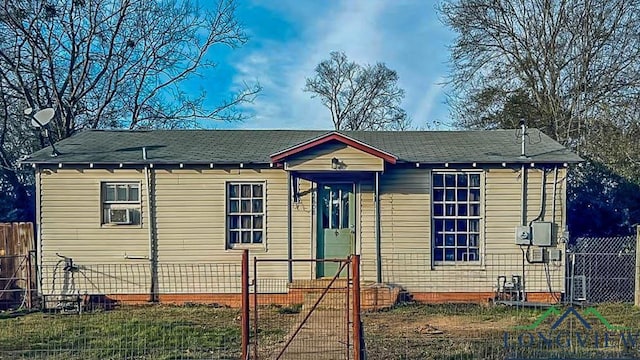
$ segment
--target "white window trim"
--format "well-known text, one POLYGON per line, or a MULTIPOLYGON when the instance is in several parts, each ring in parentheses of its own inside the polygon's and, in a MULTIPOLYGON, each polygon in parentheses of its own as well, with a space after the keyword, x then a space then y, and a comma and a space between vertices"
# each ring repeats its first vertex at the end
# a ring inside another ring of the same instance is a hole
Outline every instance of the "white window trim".
POLYGON ((486 171, 482 169, 468 169, 432 169, 429 176, 430 184, 430 214, 429 218, 430 228, 430 260, 432 269, 443 268, 460 268, 467 269, 470 267, 480 269, 484 269, 486 256, 485 229, 486 191, 486 171), (472 173, 480 175, 480 213, 478 217, 479 221, 479 242, 478 247, 479 257, 479 261, 436 261, 434 255, 435 244, 434 207, 434 194, 433 175, 438 173, 445 174, 461 174, 459 173, 470 174, 472 173))
POLYGON ((225 228, 224 233, 225 242, 224 246, 225 250, 242 250, 246 249, 257 250, 266 250, 267 246, 267 181, 263 179, 254 180, 248 179, 244 179, 240 180, 229 180, 224 182, 224 216, 225 228), (230 217, 229 208, 229 184, 261 184, 263 187, 262 201, 263 199, 263 210, 262 214, 263 218, 262 231, 262 243, 240 243, 232 244, 230 241, 230 230, 229 215, 230 217))
POLYGON ((101 227, 136 227, 141 228, 143 222, 142 201, 143 192, 142 182, 139 180, 125 180, 120 179, 116 180, 102 180, 99 182, 100 192, 100 221, 101 227), (109 185, 130 185, 132 184, 138 185, 138 201, 106 201, 106 187, 109 185), (138 223, 126 224, 121 224, 109 222, 106 222, 105 214, 105 210, 108 206, 109 209, 130 209, 139 210, 140 218, 138 223))

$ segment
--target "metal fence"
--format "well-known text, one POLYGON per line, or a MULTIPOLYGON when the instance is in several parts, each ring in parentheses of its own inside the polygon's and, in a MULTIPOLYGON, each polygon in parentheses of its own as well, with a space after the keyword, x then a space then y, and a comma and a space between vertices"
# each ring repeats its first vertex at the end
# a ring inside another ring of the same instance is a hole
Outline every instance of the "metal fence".
POLYGON ((636 236, 625 236, 604 238, 600 237, 590 238, 578 238, 567 253, 567 271, 568 275, 567 290, 569 301, 582 301, 590 303, 618 302, 629 303, 634 303, 634 295, 636 271, 636 236))
MULTIPOLYGON (((402 303, 384 311, 372 311, 363 313, 363 325, 367 359, 539 359, 562 358, 597 359, 640 359, 640 342, 636 341, 639 332, 640 314, 633 306, 636 273, 635 252, 635 236, 617 239, 582 240, 581 244, 597 241, 610 251, 616 249, 615 253, 587 253, 584 247, 573 247, 558 260, 550 260, 548 252, 539 263, 532 253, 504 255, 487 254, 482 262, 471 265, 434 264, 429 256, 413 253, 388 255, 382 257, 382 276, 384 283, 399 286, 406 300, 416 300, 422 304, 412 302, 402 303), (618 248, 613 247, 613 242, 622 244, 618 248)), ((363 272, 371 274, 376 263, 364 261, 363 272)))
MULTIPOLYGON (((434 264, 429 254, 399 253, 382 256, 382 282, 400 287, 409 300, 431 303, 458 303, 517 302, 522 301, 552 303, 563 302, 564 285, 566 274, 563 259, 538 261, 532 251, 524 249, 523 254, 486 254, 481 262, 458 264, 434 264)), ((364 281, 375 279, 372 261, 363 263, 363 277, 364 281)))
POLYGON ((254 258, 251 280, 251 309, 252 331, 250 344, 251 350, 248 354, 253 359, 311 359, 360 360, 361 352, 359 255, 343 259, 298 259, 294 260, 262 259, 254 258), (314 279, 309 275, 321 268, 326 277, 314 279), (277 268, 289 268, 290 278, 287 273, 278 275, 277 268))
POLYGON ((156 274, 152 274, 149 264, 78 264, 64 260, 57 264, 40 266, 42 311, 30 311, 24 307, 0 313, 0 359, 238 359, 241 355, 240 301, 241 297, 240 280, 241 265, 239 261, 234 263, 196 264, 158 264, 156 274))
POLYGON ((434 264, 429 256, 406 252, 382 257, 382 283, 376 282, 376 263, 366 258, 358 268, 360 281, 355 281, 354 268, 348 265, 341 271, 342 277, 314 280, 318 261, 252 261, 245 270, 240 259, 226 263, 180 264, 81 264, 62 258, 56 263, 41 265, 37 268, 41 285, 37 290, 34 282, 13 282, 13 297, 20 301, 0 313, 0 359, 241 359, 245 345, 252 359, 323 359, 354 359, 356 343, 363 348, 367 359, 471 359, 558 358, 577 357, 587 359, 640 357, 640 341, 635 340, 640 329, 640 314, 632 305, 635 286, 635 236, 615 239, 581 240, 559 259, 536 262, 533 252, 512 255, 486 254, 481 262, 471 266, 434 264), (354 286, 359 284, 357 309, 362 310, 362 344, 355 335, 356 311, 354 286), (246 316, 241 307, 251 310, 251 328, 242 338, 246 316), (27 310, 26 297, 45 307, 43 311, 27 310), (243 288, 251 293, 244 305, 243 288), (28 293, 43 295, 39 302, 28 293))
POLYGON ((128 264, 78 264, 67 258, 56 263, 39 266, 41 293, 45 301, 45 307, 50 307, 50 302, 60 297, 86 297, 90 300, 100 302, 101 297, 128 303, 142 303, 152 301, 179 303, 192 301, 214 303, 219 302, 224 305, 228 305, 229 294, 241 294, 241 265, 239 261, 232 263, 204 263, 188 264, 160 263, 152 266, 148 263, 128 264))
POLYGON ((36 273, 34 253, 25 255, 8 255, 0 256, 0 311, 19 308, 31 309, 35 304, 35 275, 36 273))

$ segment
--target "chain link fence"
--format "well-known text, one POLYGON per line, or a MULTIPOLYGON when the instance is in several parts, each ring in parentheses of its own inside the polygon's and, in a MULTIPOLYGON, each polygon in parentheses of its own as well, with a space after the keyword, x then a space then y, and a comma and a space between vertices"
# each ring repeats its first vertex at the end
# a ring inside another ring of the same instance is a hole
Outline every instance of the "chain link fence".
POLYGON ((567 266, 568 280, 567 285, 568 301, 572 302, 600 303, 611 302, 634 303, 634 297, 636 266, 636 236, 623 236, 621 237, 592 237, 578 238, 567 252, 567 266))

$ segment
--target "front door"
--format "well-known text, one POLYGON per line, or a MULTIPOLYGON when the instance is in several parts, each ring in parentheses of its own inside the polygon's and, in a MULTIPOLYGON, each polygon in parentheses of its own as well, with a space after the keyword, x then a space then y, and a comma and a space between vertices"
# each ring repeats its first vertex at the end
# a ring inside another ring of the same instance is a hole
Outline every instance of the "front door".
MULTIPOLYGON (((318 210, 318 226, 317 259, 341 259, 346 258, 354 252, 355 248, 355 208, 354 183, 328 183, 319 185, 318 210)), ((340 264, 332 262, 318 262, 317 269, 317 277, 333 277, 338 270, 340 264)), ((341 275, 346 274, 346 269, 341 275)))

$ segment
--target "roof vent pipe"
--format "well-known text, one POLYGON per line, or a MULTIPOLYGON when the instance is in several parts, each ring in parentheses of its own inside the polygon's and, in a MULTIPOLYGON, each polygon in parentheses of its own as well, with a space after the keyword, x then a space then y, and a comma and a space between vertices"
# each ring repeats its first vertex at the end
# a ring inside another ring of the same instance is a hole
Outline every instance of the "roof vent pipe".
POLYGON ((524 119, 523 117, 520 121, 521 133, 521 153, 520 157, 522 158, 526 158, 526 138, 527 134, 526 130, 526 124, 524 119))
POLYGON ((142 154, 143 160, 145 160, 146 162, 147 158, 147 152, 146 147, 142 147, 142 154))

